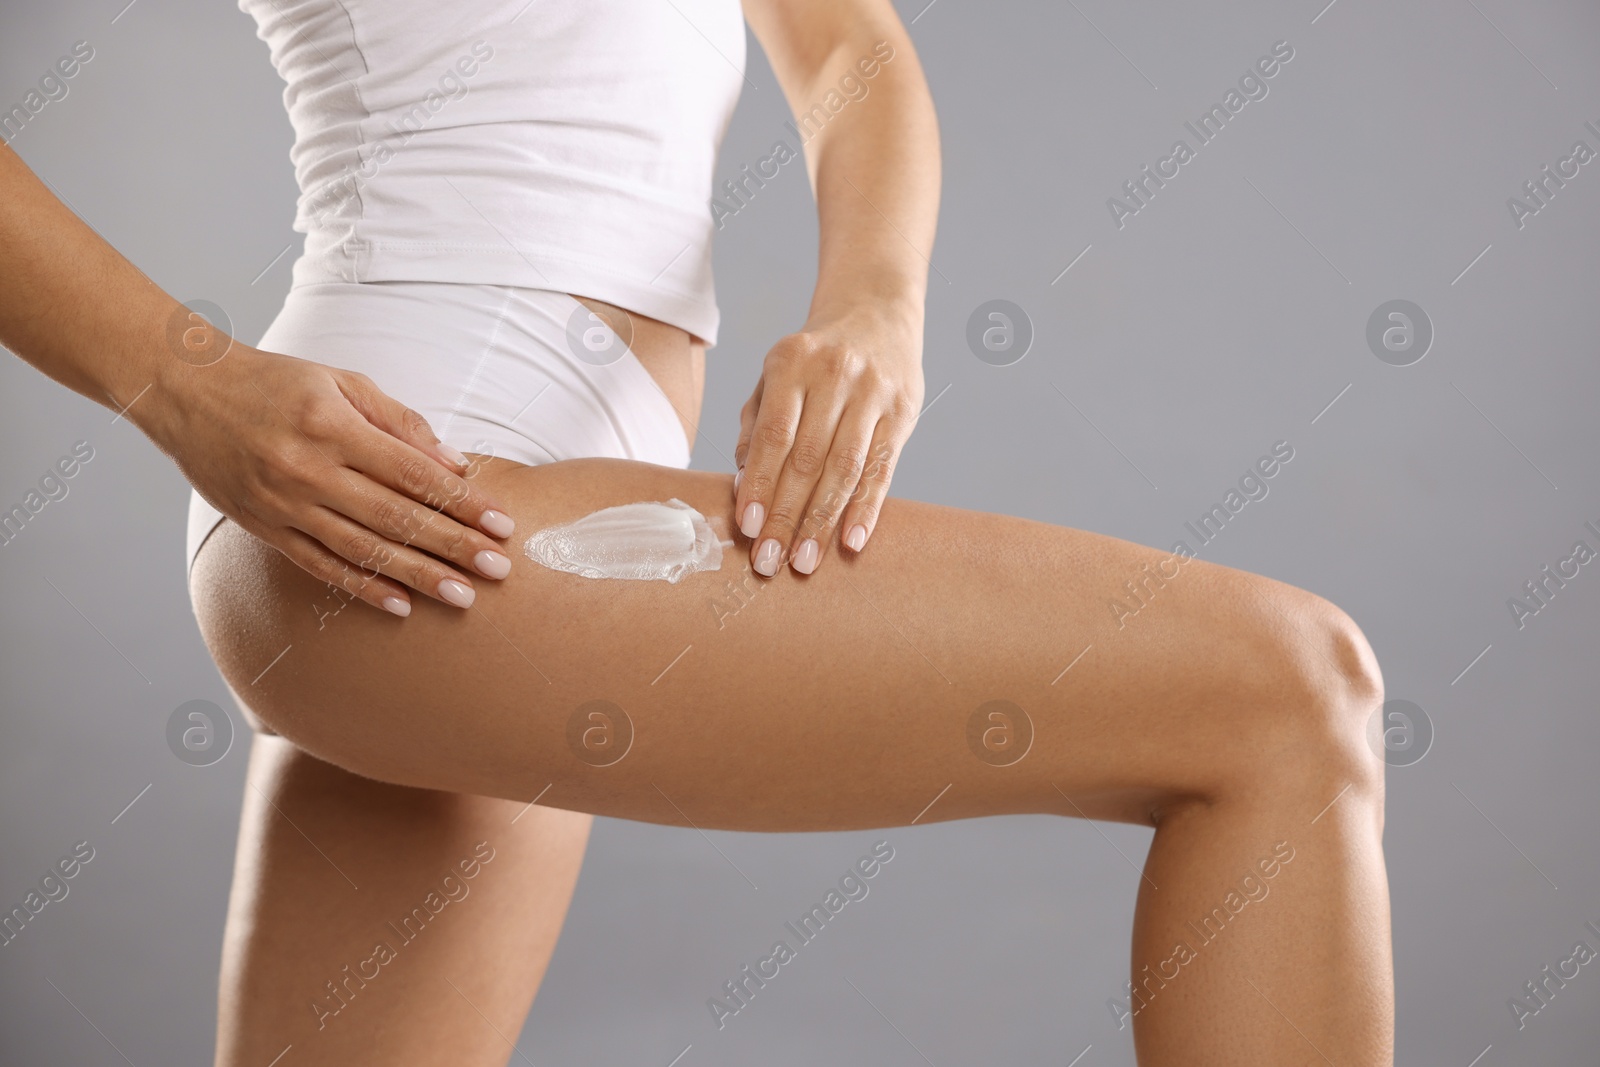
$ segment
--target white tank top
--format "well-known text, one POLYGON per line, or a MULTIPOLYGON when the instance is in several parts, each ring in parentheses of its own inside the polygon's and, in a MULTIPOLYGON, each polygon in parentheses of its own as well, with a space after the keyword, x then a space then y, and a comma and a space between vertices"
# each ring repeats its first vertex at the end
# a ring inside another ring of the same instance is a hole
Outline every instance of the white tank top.
POLYGON ((255 22, 286 88, 283 96, 295 134, 291 157, 301 191, 294 228, 307 236, 292 282, 401 280, 505 284, 555 290, 598 299, 677 326, 714 344, 719 320, 711 270, 712 218, 709 207, 716 155, 743 83, 745 36, 739 0, 237 0, 255 22))

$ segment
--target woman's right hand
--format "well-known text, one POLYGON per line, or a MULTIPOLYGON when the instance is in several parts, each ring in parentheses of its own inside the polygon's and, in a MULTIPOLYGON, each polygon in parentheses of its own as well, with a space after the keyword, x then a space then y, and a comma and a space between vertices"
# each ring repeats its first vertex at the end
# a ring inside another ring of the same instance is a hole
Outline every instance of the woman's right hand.
POLYGON ((467 457, 440 442, 422 416, 382 393, 366 375, 232 343, 224 357, 203 367, 179 362, 128 415, 175 461, 191 484, 217 509, 314 576, 370 604, 404 617, 411 609, 407 586, 459 608, 470 607, 475 594, 468 572, 492 579, 505 578, 512 564, 494 538, 510 537, 514 521, 489 497, 467 481, 467 457))

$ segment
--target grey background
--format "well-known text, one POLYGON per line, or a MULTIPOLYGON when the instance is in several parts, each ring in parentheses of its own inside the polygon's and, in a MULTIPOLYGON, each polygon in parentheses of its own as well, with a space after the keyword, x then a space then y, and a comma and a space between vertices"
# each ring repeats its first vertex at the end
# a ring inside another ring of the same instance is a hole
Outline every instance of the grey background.
MULTIPOLYGON (((1600 868, 1593 845, 1600 564, 1589 566, 1519 632, 1505 602, 1600 520, 1595 404, 1600 162, 1591 164, 1519 231, 1505 201, 1600 121, 1600 11, 1592 3, 1456 0, 1132 5, 902 2, 933 88, 944 133, 945 194, 927 317, 927 409, 895 483, 897 494, 1074 525, 1165 547, 1280 438, 1296 457, 1202 555, 1308 587, 1347 608, 1379 651, 1390 695, 1424 707, 1438 735, 1426 759, 1391 771, 1387 831, 1398 981, 1399 1062, 1418 1065, 1590 1064, 1600 1035, 1600 976, 1591 965, 1517 1035, 1506 1001, 1600 922, 1600 868), (1297 53, 1257 100, 1119 232, 1104 203, 1281 38, 1297 53), (968 314, 992 297, 1021 304, 1037 330, 1032 352, 1012 367, 985 366, 964 344, 968 314), (1396 297, 1420 303, 1437 330, 1431 353, 1405 369, 1380 363, 1363 340, 1372 309, 1396 297)), ((566 931, 520 1047, 533 1064, 656 1063, 773 1063, 1032 1063, 1132 1064, 1131 1041, 1104 1006, 1124 977, 1134 889, 1146 831, 1033 816, 844 835, 712 835, 757 891, 696 833, 600 820, 566 931), (880 837, 897 850, 870 892, 720 1034, 703 1002, 880 837)), ((165 747, 166 716, 186 699, 229 701, 195 631, 182 576, 185 483, 128 423, 11 360, 0 362, 0 503, 9 508, 80 438, 97 456, 0 556, 0 899, 10 905, 80 838, 98 851, 70 890, 0 952, 0 1059, 21 1064, 199 1063, 210 1060, 218 954, 248 737, 213 767, 185 766, 165 747)), ((74 1, 0 13, 0 100, 9 108, 74 40, 89 39, 98 54, 14 144, 92 225, 171 293, 222 304, 247 342, 259 337, 289 285, 293 185, 279 83, 248 19, 226 3, 179 0, 97 3, 74 1)), ((725 333, 711 360, 699 467, 728 469, 738 415, 767 345, 802 321, 814 275, 816 226, 803 171, 788 167, 718 236, 718 278, 725 333)), ((788 115, 770 70, 752 42, 747 89, 724 147, 719 178, 766 154, 788 115)))

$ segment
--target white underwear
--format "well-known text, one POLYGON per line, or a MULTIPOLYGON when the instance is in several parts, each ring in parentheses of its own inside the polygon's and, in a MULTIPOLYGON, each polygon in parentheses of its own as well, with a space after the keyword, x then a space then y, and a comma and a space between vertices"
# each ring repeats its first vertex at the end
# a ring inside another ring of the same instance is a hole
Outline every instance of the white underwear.
MULTIPOLYGON (((256 347, 367 374, 383 392, 422 414, 442 441, 466 453, 495 456, 530 465, 581 457, 617 457, 682 468, 689 464, 690 447, 674 408, 638 359, 570 294, 511 286, 427 282, 331 282, 296 286, 256 347)), ((224 516, 191 491, 186 550, 190 569, 201 544, 224 516)))

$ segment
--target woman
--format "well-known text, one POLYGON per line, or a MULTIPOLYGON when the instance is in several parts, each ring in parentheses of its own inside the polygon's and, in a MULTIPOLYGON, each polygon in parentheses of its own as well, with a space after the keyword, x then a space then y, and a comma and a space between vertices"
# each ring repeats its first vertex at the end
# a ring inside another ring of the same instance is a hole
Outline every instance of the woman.
POLYGON ((198 491, 190 515, 191 594, 206 643, 256 729, 225 943, 217 1063, 503 1064, 533 998, 572 893, 592 815, 758 831, 849 829, 1033 811, 1154 826, 1135 919, 1128 1005, 1141 1064, 1391 1064, 1392 982, 1384 865, 1382 765, 1367 737, 1383 688, 1373 653, 1347 615, 1311 594, 1205 562, 1038 523, 886 498, 891 471, 921 404, 921 312, 938 195, 937 125, 912 45, 887 0, 747 0, 743 8, 793 107, 822 221, 819 277, 807 323, 773 347, 743 417, 734 476, 684 470, 699 414, 704 349, 717 334, 706 195, 737 207, 788 161, 777 151, 713 192, 714 155, 742 81, 744 26, 732 0, 623 0, 601 9, 572 0, 441 6, 244 0, 286 81, 306 243, 286 305, 256 349, 237 344, 159 291, 62 207, 9 151, 0 154, 0 262, 14 287, 0 312, 0 342, 68 386, 122 411, 176 460, 198 491), (1213 946, 1207 925, 1269 877, 1274 899, 1213 946), (1103 603, 1130 583, 1149 599, 1135 619, 1110 617, 1103 603))

